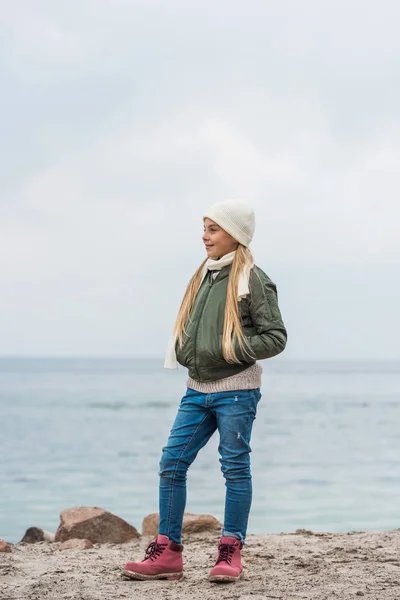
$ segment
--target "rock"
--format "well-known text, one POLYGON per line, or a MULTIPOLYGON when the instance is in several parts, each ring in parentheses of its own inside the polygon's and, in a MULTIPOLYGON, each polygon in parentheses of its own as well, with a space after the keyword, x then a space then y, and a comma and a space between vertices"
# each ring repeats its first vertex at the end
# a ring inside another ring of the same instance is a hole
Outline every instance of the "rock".
POLYGON ((197 515, 190 513, 185 513, 183 521, 183 533, 189 534, 194 533, 206 531, 221 531, 222 525, 216 518, 211 515, 197 515))
POLYGON ((11 546, 6 542, 2 539, 0 539, 0 552, 8 553, 12 552, 11 546))
POLYGON ((61 543, 58 549, 61 551, 70 549, 83 550, 93 548, 93 545, 91 541, 87 539, 79 539, 73 538, 61 543))
POLYGON ((159 513, 151 513, 144 518, 142 524, 142 535, 156 536, 158 534, 159 518, 159 513))
MULTIPOLYGON (((184 513, 183 526, 182 530, 183 534, 191 534, 206 531, 212 531, 210 532, 220 531, 222 525, 216 518, 211 515, 198 515, 190 513, 184 513)), ((142 534, 147 535, 156 536, 158 532, 159 520, 159 513, 152 513, 145 517, 142 524, 142 534)))
POLYGON ((298 535, 304 535, 313 536, 314 534, 314 532, 310 530, 304 529, 299 529, 301 528, 297 529, 296 528, 295 534, 298 535))
POLYGON ((44 541, 51 542, 55 542, 55 535, 44 530, 36 527, 32 527, 27 529, 24 536, 20 542, 32 544, 44 541))
POLYGON ((76 538, 89 540, 93 543, 123 543, 128 542, 141 536, 137 530, 132 526, 122 519, 111 513, 99 507, 75 507, 61 511, 60 518, 61 521, 55 536, 55 542, 63 542, 67 540, 76 538))

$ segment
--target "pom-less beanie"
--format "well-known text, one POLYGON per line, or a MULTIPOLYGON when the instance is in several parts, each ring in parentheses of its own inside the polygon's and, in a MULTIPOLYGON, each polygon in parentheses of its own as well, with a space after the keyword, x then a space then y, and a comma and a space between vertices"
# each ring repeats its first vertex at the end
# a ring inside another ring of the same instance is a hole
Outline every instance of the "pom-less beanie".
POLYGON ((255 217, 253 209, 247 202, 240 200, 226 200, 215 204, 204 214, 203 219, 208 218, 216 223, 242 245, 248 247, 252 240, 255 228, 255 217))

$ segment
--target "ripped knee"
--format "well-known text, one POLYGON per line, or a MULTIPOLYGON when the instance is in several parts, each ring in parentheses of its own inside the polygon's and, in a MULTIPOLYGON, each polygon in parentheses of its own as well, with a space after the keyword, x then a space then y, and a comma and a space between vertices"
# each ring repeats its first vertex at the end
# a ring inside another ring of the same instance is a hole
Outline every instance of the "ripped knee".
POLYGON ((165 478, 172 479, 186 479, 187 466, 183 463, 177 458, 173 458, 170 454, 164 451, 161 457, 159 464, 159 470, 158 475, 165 478))
POLYGON ((226 480, 242 480, 251 479, 251 475, 250 464, 245 465, 238 467, 230 466, 226 466, 222 465, 221 470, 223 475, 226 480))

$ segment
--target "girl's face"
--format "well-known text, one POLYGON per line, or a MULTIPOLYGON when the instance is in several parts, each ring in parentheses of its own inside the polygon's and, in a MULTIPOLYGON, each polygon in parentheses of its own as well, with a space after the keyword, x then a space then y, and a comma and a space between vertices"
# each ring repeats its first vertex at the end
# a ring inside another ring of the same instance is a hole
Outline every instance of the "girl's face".
POLYGON ((204 233, 202 237, 209 258, 217 259, 237 249, 239 243, 229 234, 209 218, 204 218, 204 233))

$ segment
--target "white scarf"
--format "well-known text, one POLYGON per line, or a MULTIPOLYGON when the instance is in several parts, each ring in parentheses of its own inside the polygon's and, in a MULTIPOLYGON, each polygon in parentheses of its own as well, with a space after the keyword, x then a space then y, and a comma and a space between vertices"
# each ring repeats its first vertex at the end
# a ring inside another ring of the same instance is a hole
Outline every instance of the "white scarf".
MULTIPOLYGON (((232 263, 234 259, 236 251, 230 253, 217 260, 210 258, 209 257, 204 266, 199 287, 199 289, 209 270, 214 271, 218 271, 232 263)), ((249 295, 249 282, 250 272, 253 267, 253 264, 247 264, 240 275, 238 285, 238 294, 239 302, 243 296, 249 295)), ((177 369, 178 365, 177 361, 175 347, 176 349, 177 336, 173 335, 170 340, 167 349, 165 359, 164 368, 169 369, 177 369)))

